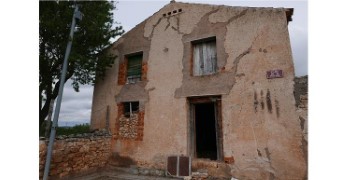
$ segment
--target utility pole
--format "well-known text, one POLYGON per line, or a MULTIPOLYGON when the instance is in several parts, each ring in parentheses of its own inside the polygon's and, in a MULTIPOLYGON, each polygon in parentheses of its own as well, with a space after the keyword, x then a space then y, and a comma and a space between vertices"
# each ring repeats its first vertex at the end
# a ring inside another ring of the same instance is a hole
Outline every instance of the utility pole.
POLYGON ((82 20, 82 15, 77 4, 75 4, 75 8, 72 20, 70 34, 66 50, 63 64, 62 69, 60 81, 59 93, 57 98, 55 111, 54 118, 52 125, 51 130, 47 152, 45 168, 43 178, 43 180, 47 180, 49 174, 51 161, 52 151, 52 149, 54 142, 58 120, 61 104, 65 79, 67 71, 68 59, 71 49, 73 38, 74 31, 76 23, 76 19, 82 20))

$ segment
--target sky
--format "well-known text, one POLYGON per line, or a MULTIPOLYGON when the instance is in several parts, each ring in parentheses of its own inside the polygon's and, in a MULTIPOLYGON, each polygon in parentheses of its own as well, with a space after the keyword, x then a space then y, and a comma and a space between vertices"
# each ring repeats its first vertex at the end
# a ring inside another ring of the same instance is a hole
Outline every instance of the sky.
MULTIPOLYGON (((281 7, 294 8, 293 20, 289 24, 288 26, 295 67, 295 72, 296 76, 308 75, 308 24, 307 22, 308 18, 307 1, 280 1, 282 0, 274 1, 198 1, 188 0, 186 1, 176 1, 179 2, 189 2, 210 4, 219 5, 239 6, 260 7, 281 7)), ((65 85, 61 108, 58 122, 60 126, 72 126, 76 124, 90 123, 91 110, 92 102, 93 86, 90 85, 80 86, 80 92, 75 92, 71 86, 71 81, 69 80, 65 85)), ((170 0, 165 1, 118 1, 116 6, 117 8, 114 12, 114 20, 121 24, 126 32, 130 30, 138 24, 155 13, 164 6, 170 2, 170 0)))

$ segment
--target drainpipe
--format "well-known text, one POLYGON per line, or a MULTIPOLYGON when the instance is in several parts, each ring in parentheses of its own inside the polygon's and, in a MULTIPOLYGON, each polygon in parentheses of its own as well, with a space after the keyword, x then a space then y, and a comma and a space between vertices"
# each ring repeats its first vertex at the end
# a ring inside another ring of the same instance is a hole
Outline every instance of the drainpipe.
POLYGON ((66 50, 61 74, 60 83, 59 93, 57 99, 55 111, 54 118, 52 125, 51 130, 48 147, 47 150, 47 154, 45 168, 43 178, 43 180, 47 180, 50 168, 51 159, 52 153, 52 149, 54 142, 56 131, 58 120, 61 104, 65 79, 66 73, 67 71, 68 59, 71 49, 73 37, 76 21, 76 19, 82 20, 82 15, 80 11, 77 9, 79 8, 77 4, 75 4, 75 8, 72 20, 70 34, 66 50))

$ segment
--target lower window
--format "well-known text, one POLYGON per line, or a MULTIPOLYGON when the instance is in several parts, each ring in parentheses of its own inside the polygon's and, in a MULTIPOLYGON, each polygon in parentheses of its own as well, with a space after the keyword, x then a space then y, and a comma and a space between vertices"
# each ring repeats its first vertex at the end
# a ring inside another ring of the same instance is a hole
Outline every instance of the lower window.
POLYGON ((139 110, 139 102, 137 101, 133 101, 135 102, 124 102, 124 116, 128 118, 134 113, 137 113, 139 110))

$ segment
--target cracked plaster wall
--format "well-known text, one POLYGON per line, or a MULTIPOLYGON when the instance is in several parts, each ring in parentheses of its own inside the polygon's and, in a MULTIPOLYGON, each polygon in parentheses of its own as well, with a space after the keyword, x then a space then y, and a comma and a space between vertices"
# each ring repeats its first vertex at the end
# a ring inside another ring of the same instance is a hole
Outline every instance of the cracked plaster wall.
POLYGON ((225 158, 234 158, 234 163, 228 164, 232 177, 255 179, 303 179, 306 175, 306 164, 302 147, 301 127, 295 112, 295 102, 293 94, 294 67, 291 53, 285 9, 234 7, 179 3, 170 3, 120 38, 114 46, 114 52, 119 55, 113 67, 108 70, 106 79, 95 84, 91 127, 96 128, 104 127, 106 105, 110 105, 110 125, 112 131, 116 130, 114 126, 116 119, 116 103, 132 100, 140 100, 140 104, 145 108, 144 129, 143 141, 113 140, 112 149, 121 156, 129 157, 135 161, 137 165, 158 168, 165 168, 167 155, 181 154, 188 155, 188 111, 187 96, 222 95, 223 143, 225 158), (216 36, 218 66, 216 75, 197 77, 190 76, 191 41, 216 36), (124 62, 124 55, 143 50, 144 60, 148 65, 147 80, 135 85, 117 85, 118 64, 124 62), (266 70, 282 69, 285 77, 268 80, 265 76, 266 70), (162 15, 180 7, 183 11, 174 15, 164 17, 162 15))

